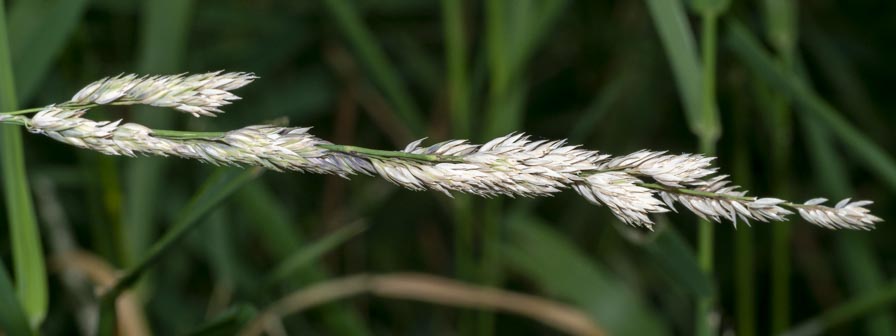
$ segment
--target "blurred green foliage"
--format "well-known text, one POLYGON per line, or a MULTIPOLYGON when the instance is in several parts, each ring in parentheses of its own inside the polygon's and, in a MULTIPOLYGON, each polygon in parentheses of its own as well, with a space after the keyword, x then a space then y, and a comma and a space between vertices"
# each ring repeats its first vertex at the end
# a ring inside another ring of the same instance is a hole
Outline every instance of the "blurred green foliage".
MULTIPOLYGON (((757 195, 784 196, 798 201, 818 196, 874 199, 873 211, 885 220, 896 216, 896 142, 890 133, 896 122, 896 101, 891 93, 895 3, 876 1, 509 1, 322 0, 318 1, 162 0, 6 0, 7 53, 13 71, 0 74, 1 107, 34 107, 65 100, 87 82, 118 73, 175 73, 220 70, 255 72, 261 79, 237 93, 244 98, 216 119, 196 119, 159 108, 104 108, 90 113, 93 118, 136 120, 152 127, 201 131, 224 130, 286 117, 291 125, 314 126, 314 133, 333 142, 376 148, 401 148, 408 140, 428 136, 433 142, 460 136, 480 142, 510 131, 524 131, 540 138, 564 138, 614 155, 645 148, 691 153, 713 141, 720 168, 757 195), (715 72, 706 72, 707 17, 716 21, 708 41, 715 41, 715 72), (719 121, 701 115, 717 110, 719 121)), ((111 270, 132 270, 137 307, 152 334, 232 334, 273 303, 312 284, 360 273, 421 272, 543 297, 577 308, 610 334, 691 334, 699 330, 694 314, 698 301, 709 303, 710 328, 750 335, 792 330, 802 335, 822 333, 890 335, 896 328, 890 305, 896 298, 896 249, 888 240, 896 231, 885 222, 872 232, 829 232, 795 220, 782 230, 762 223, 716 226, 711 249, 697 254, 697 225, 689 214, 662 216, 656 233, 633 229, 569 192, 547 199, 486 201, 402 190, 376 178, 356 177, 350 181, 328 176, 219 170, 195 162, 176 159, 106 157, 26 134, 23 143, 28 182, 45 179, 52 188, 33 189, 41 240, 16 237, 27 224, 8 215, 28 213, 26 194, 7 192, 0 213, 0 328, 10 334, 59 334, 94 330, 99 301, 95 287, 107 287, 93 272, 114 276, 111 270), (41 266, 41 242, 47 264, 27 271, 34 280, 46 276, 50 284, 10 298, 22 287, 24 263, 41 266), (104 268, 69 257, 84 252, 106 262, 104 268), (41 321, 40 293, 48 290, 49 310, 41 321), (704 275, 698 262, 709 255, 713 272, 704 275)), ((554 334, 557 330, 515 315, 361 296, 334 302, 285 318, 278 327, 291 334, 554 334)), ((120 312, 103 323, 132 323, 120 312)), ((5 157, 17 145, 3 137, 5 157)), ((24 182, 6 174, 4 186, 24 182)))

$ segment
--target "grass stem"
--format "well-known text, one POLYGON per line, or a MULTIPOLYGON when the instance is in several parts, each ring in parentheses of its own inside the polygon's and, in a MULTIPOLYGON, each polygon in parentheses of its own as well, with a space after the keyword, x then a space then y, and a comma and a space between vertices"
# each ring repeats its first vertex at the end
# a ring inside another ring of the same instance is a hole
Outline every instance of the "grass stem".
MULTIPOLYGON (((702 132, 698 133, 701 152, 714 157, 716 144, 719 134, 715 86, 717 13, 706 9, 702 14, 701 50, 702 58, 702 72, 701 127, 702 132)), ((698 264, 702 271, 709 276, 713 273, 714 253, 714 224, 702 219, 698 224, 698 233, 697 244, 698 264)), ((715 334, 715 327, 710 319, 715 301, 714 294, 698 299, 696 317, 696 335, 710 335, 715 334)))

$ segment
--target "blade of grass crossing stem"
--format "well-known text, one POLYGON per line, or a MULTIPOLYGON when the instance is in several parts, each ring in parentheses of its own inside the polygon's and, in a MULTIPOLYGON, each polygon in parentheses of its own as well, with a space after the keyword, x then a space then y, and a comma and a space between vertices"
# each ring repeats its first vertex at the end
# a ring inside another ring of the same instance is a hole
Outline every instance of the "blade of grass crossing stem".
POLYGON ((317 241, 301 249, 296 250, 278 265, 271 274, 268 283, 278 282, 283 280, 310 265, 330 251, 345 243, 349 240, 365 231, 368 227, 364 223, 358 222, 341 228, 329 234, 317 241))
POLYGON ((487 113, 486 128, 484 137, 489 137, 494 134, 500 134, 503 130, 496 129, 497 127, 513 129, 514 125, 506 125, 506 120, 510 119, 509 115, 515 112, 506 110, 501 106, 507 95, 506 91, 511 77, 509 73, 508 58, 505 54, 508 50, 505 17, 505 11, 504 2, 499 0, 485 0, 485 15, 486 43, 488 71, 490 77, 489 96, 490 109, 487 113))
MULTIPOLYGON (((488 108, 483 121, 485 125, 482 136, 489 139, 495 134, 502 132, 501 128, 513 128, 520 119, 517 111, 513 109, 514 104, 509 102, 508 93, 511 77, 509 72, 508 37, 505 33, 507 8, 504 1, 496 0, 486 0, 484 3, 486 56, 489 79, 489 93, 488 108)), ((481 261, 478 266, 479 282, 490 285, 495 285, 500 275, 495 266, 498 256, 492 244, 498 240, 500 234, 499 221, 502 204, 501 200, 488 200, 477 217, 481 219, 481 248, 482 254, 481 261)), ((494 333, 494 315, 486 311, 478 313, 478 335, 490 335, 494 333)), ((472 334, 470 327, 472 318, 466 315, 460 319, 461 333, 472 334)), ((516 5, 525 5, 525 1, 516 5)))
POLYGON ((28 320, 15 292, 4 263, 0 259, 0 330, 11 336, 25 336, 32 335, 28 320))
MULTIPOLYGON (((237 203, 242 213, 255 220, 256 224, 252 228, 256 230, 260 240, 268 242, 267 247, 275 258, 286 258, 294 251, 301 249, 304 243, 302 232, 296 230, 296 222, 268 188, 259 179, 243 188, 236 196, 237 203)), ((362 320, 355 312, 340 305, 323 306, 322 319, 327 331, 332 334, 347 335, 369 335, 362 320)), ((292 287, 297 288, 302 284, 325 280, 328 275, 323 269, 312 266, 301 270, 288 282, 292 287)))
POLYGON ((550 228, 550 226, 533 217, 518 212, 511 215, 508 221, 513 225, 507 225, 508 239, 502 242, 502 261, 507 267, 524 276, 551 297, 561 299, 582 308, 600 325, 606 328, 609 335, 668 335, 669 331, 656 314, 639 294, 625 282, 613 277, 613 273, 603 268, 600 263, 590 259, 575 248, 564 236, 550 228))
POLYGON ((12 41, 14 46, 11 50, 16 68, 16 84, 19 100, 26 101, 36 93, 39 85, 49 71, 80 22, 87 8, 88 0, 55 0, 48 7, 46 1, 19 2, 18 6, 30 6, 35 3, 40 4, 41 10, 37 13, 27 13, 28 17, 10 22, 35 21, 39 23, 29 35, 22 41, 12 41))
MULTIPOLYGON (((24 152, 20 129, 15 126, 3 125, 0 129, 0 160, 2 160, 2 171, 5 201, 8 218, 15 280, 18 297, 23 307, 32 328, 37 328, 46 314, 48 303, 47 280, 39 230, 37 224, 25 167, 24 152)), ((0 0, 0 110, 12 111, 17 108, 15 84, 7 34, 6 16, 3 1, 0 0)))
MULTIPOLYGON (((870 243, 862 233, 845 232, 841 235, 837 234, 835 243, 839 265, 844 269, 843 273, 853 295, 859 296, 872 294, 885 285, 885 277, 873 255, 870 243)), ((831 141, 829 132, 817 121, 807 117, 801 118, 803 126, 805 142, 809 147, 809 153, 815 165, 821 164, 816 171, 815 179, 830 196, 839 198, 852 194, 845 167, 841 164, 842 160, 838 156, 831 141)), ((883 311, 868 315, 865 322, 866 332, 871 335, 891 335, 896 334, 896 323, 889 312, 883 311)))
POLYGON ((125 272, 123 276, 119 278, 115 285, 102 296, 100 304, 100 313, 98 325, 98 335, 109 336, 117 334, 117 322, 116 303, 119 295, 135 283, 146 270, 157 262, 163 254, 178 243, 197 223, 201 223, 200 219, 221 202, 241 187, 258 176, 263 170, 259 168, 253 168, 242 171, 230 168, 219 168, 207 180, 187 205, 183 208, 172 226, 159 241, 154 244, 143 258, 125 272))
POLYGON ((424 124, 421 114, 415 104, 409 91, 405 86, 392 63, 387 58, 385 53, 378 45, 373 34, 363 23, 357 8, 347 0, 325 0, 324 4, 334 18, 337 25, 352 47, 358 54, 359 59, 376 83, 395 107, 395 111, 416 136, 424 133, 424 124))
MULTIPOLYGON (((716 105, 715 80, 716 36, 718 13, 706 8, 698 8, 702 18, 701 41, 702 57, 702 90, 701 119, 700 123, 703 127, 703 131, 698 136, 700 143, 700 150, 707 155, 714 157, 716 144, 720 131, 718 113, 716 105)), ((714 269, 714 232, 715 224, 702 219, 698 224, 698 262, 702 270, 708 274, 712 274, 714 269)), ((696 335, 712 335, 717 334, 718 325, 715 325, 712 318, 715 302, 713 294, 697 300, 696 327, 696 335)))
MULTIPOLYGON (((523 106, 526 87, 523 80, 524 66, 552 27, 568 1, 552 1, 530 0, 511 3, 498 0, 485 1, 486 54, 489 77, 489 106, 484 122, 485 126, 481 135, 485 138, 493 138, 521 128, 523 121, 523 106)), ((500 255, 495 242, 500 240, 500 222, 503 202, 498 200, 487 201, 480 218, 483 218, 482 229, 483 255, 482 269, 484 284, 495 285, 501 276, 498 267, 500 255)), ((480 334, 487 335, 494 333, 493 314, 484 311, 480 316, 480 334)))
MULTIPOLYGON (((736 334, 742 336, 756 336, 756 295, 755 234, 752 228, 733 230, 734 238, 734 265, 735 271, 734 275, 735 289, 735 322, 736 334)), ((752 122, 749 109, 751 106, 747 104, 748 97, 741 96, 735 104, 733 114, 734 124, 739 126, 732 129, 734 146, 733 155, 733 178, 744 185, 751 185, 752 173, 750 169, 751 157, 749 146, 749 138, 752 122)), ((747 85, 740 85, 742 89, 747 85)))
MULTIPOLYGON (((144 73, 157 74, 174 73, 178 71, 182 62, 190 25, 193 0, 154 0, 143 3, 139 62, 138 69, 144 73)), ((131 248, 128 265, 132 265, 146 250, 151 241, 157 206, 161 175, 167 161, 160 158, 140 158, 129 163, 127 175, 127 185, 125 221, 130 229, 128 237, 131 248)), ((136 109, 142 113, 134 113, 135 122, 161 128, 169 128, 176 116, 174 113, 159 113, 140 108, 136 109)))
POLYGON ((173 247, 199 222, 202 217, 245 184, 260 175, 263 170, 259 168, 253 168, 245 170, 226 168, 220 168, 213 173, 187 205, 182 209, 171 227, 149 250, 146 256, 134 266, 128 269, 111 290, 104 295, 104 299, 114 299, 124 290, 131 286, 151 266, 158 262, 162 255, 173 247))
POLYGON ((825 101, 794 73, 789 73, 774 61, 742 24, 732 19, 728 26, 726 39, 735 53, 748 67, 752 72, 768 84, 770 88, 786 93, 799 107, 800 114, 806 114, 817 120, 830 130, 871 170, 892 189, 896 191, 896 161, 885 151, 881 147, 870 140, 860 131, 850 124, 838 111, 825 101))
MULTIPOLYGON (((698 137, 701 152, 714 156, 716 143, 721 131, 716 103, 715 82, 716 36, 718 18, 727 8, 730 2, 722 0, 699 0, 691 2, 694 11, 701 16, 701 46, 702 64, 697 59, 697 53, 682 3, 678 1, 647 0, 651 16, 656 26, 677 82, 684 107, 691 129, 698 137)), ((701 220, 698 224, 698 261, 702 270, 709 275, 713 272, 713 247, 714 225, 701 220)), ((698 299, 695 319, 697 335, 710 335, 716 327, 711 325, 710 314, 715 301, 712 295, 698 299)))
POLYGON ((257 309, 253 306, 246 304, 241 304, 230 308, 217 316, 203 325, 188 333, 187 336, 223 336, 236 335, 246 324, 254 319, 257 314, 257 309))
MULTIPOLYGON (((467 43, 464 29, 466 22, 464 11, 464 0, 442 0, 442 12, 444 36, 448 97, 452 126, 452 133, 455 138, 469 138, 472 134, 472 108, 470 102, 470 86, 467 57, 467 43)), ((475 261, 473 255, 474 247, 474 228, 473 223, 472 200, 468 195, 459 195, 452 200, 454 230, 454 257, 456 278, 472 282, 475 261)), ((462 317, 459 326, 460 331, 467 332, 471 329, 468 318, 462 317)))
MULTIPOLYGON (((771 302, 770 317, 772 333, 780 333, 787 329, 790 321, 791 235, 792 228, 789 223, 780 223, 771 228, 771 302)), ((761 100, 766 105, 760 109, 768 115, 763 119, 767 121, 770 135, 772 169, 771 176, 772 190, 775 195, 787 199, 789 195, 789 169, 791 134, 791 116, 788 99, 777 92, 770 92, 771 99, 761 100)), ((787 72, 793 72, 796 52, 797 26, 796 8, 792 0, 763 0, 766 36, 774 48, 780 62, 787 72)))
POLYGON ((701 151, 709 155, 714 155, 716 144, 721 132, 716 99, 716 82, 717 32, 717 23, 720 15, 725 12, 730 4, 730 0, 694 0, 691 4, 696 12, 701 16, 701 45, 702 67, 701 71, 702 79, 699 84, 701 85, 701 100, 699 118, 691 123, 701 125, 701 130, 697 135, 700 140, 701 151))

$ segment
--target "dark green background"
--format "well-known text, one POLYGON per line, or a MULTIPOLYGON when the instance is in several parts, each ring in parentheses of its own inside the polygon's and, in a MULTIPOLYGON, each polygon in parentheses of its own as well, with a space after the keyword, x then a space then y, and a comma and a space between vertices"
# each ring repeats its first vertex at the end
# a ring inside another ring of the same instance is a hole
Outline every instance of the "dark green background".
MULTIPOLYGON (((216 119, 198 119, 162 108, 97 108, 89 117, 138 121, 151 127, 190 130, 225 130, 285 117, 292 126, 314 126, 312 133, 337 143, 392 150, 423 136, 434 142, 463 136, 478 143, 517 130, 541 139, 570 138, 571 142, 614 155, 645 149, 698 152, 698 139, 691 131, 671 66, 646 1, 462 1, 463 66, 452 78, 447 67, 443 4, 438 1, 392 0, 387 1, 85 0, 7 0, 8 27, 20 106, 33 107, 64 101, 89 81, 121 73, 166 74, 220 70, 254 72, 261 78, 236 94, 244 97, 216 119), (467 92, 467 109, 451 89, 453 84, 467 92)), ((828 231, 794 219, 785 245, 773 246, 770 227, 783 224, 716 225, 713 277, 702 277, 695 260, 696 217, 687 213, 659 216, 657 232, 630 228, 570 191, 545 199, 483 199, 401 190, 377 178, 355 177, 351 180, 305 174, 266 172, 222 202, 185 241, 167 253, 138 288, 153 333, 163 335, 185 333, 232 304, 259 308, 309 284, 358 273, 421 272, 545 297, 576 306, 613 334, 692 334, 696 298, 714 291, 722 330, 770 334, 773 305, 790 301, 790 328, 866 297, 885 304, 894 299, 894 230, 887 221, 871 232, 828 231), (268 280, 277 264, 340 228, 363 222, 368 229, 276 282, 268 280), (791 293, 777 304, 770 289, 773 259, 791 260, 784 272, 791 293), (220 290, 229 295, 222 305, 209 302, 220 290)), ((794 1, 797 20, 784 31, 796 39, 794 54, 784 63, 785 82, 777 81, 742 48, 744 40, 731 27, 745 26, 768 60, 781 60, 768 30, 776 13, 761 1, 737 1, 719 18, 717 84, 721 134, 717 148, 719 170, 753 193, 802 201, 815 197, 872 199, 872 212, 886 220, 894 218, 894 108, 896 1, 794 1), (834 111, 865 141, 850 141, 824 113, 834 111), (868 143, 878 146, 887 158, 868 158, 868 143), (808 90, 784 90, 800 80, 808 90)), ((78 247, 121 269, 133 264, 171 224, 215 167, 178 159, 104 157, 26 133, 25 149, 45 250, 51 260, 54 230, 47 227, 45 197, 56 197, 78 247)), ((361 295, 284 319, 290 334, 446 334, 483 335, 553 334, 557 331, 522 317, 361 295)), ((75 298, 61 283, 58 268, 50 267, 50 311, 42 329, 49 335, 77 331, 75 298)), ((831 333, 889 335, 896 331, 892 311, 862 308, 832 329, 831 333)), ((688 9, 690 31, 700 46, 701 15, 688 9)), ((0 254, 11 268, 7 229, 0 230, 0 254)))

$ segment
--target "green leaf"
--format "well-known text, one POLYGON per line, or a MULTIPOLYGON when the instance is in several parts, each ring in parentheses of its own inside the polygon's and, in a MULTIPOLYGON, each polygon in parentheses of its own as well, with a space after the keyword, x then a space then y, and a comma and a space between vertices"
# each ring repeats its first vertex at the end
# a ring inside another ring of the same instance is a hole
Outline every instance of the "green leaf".
POLYGON ((453 136, 464 138, 471 136, 472 122, 471 118, 470 89, 468 63, 468 52, 467 39, 464 33, 464 28, 466 22, 463 9, 463 1, 457 0, 441 0, 445 50, 446 68, 449 96, 448 102, 451 112, 453 136))
POLYGON ((303 248, 296 250, 275 268, 270 277, 269 283, 282 281, 315 262, 321 257, 330 251, 343 244, 352 238, 365 231, 367 227, 364 223, 358 222, 341 228, 329 234, 317 241, 303 248))
MULTIPOLYGON (((0 153, 5 199, 7 208, 17 293, 32 328, 36 328, 45 317, 48 305, 47 280, 44 257, 29 186, 26 173, 23 147, 20 129, 16 126, 6 125, 0 127, 0 153)), ((7 34, 6 16, 3 1, 0 0, 0 111, 14 111, 17 107, 15 83, 7 34)))
POLYGON ((485 2, 486 25, 486 45, 489 75, 490 75, 489 106, 486 117, 483 137, 490 138, 500 136, 520 129, 523 122, 523 104, 527 85, 521 80, 527 63, 559 18, 568 3, 564 0, 522 0, 511 3, 499 0, 490 0, 485 2))
POLYGON ((886 286, 852 299, 834 308, 829 310, 818 316, 810 319, 787 332, 783 335, 790 336, 800 336, 819 335, 832 328, 873 312, 879 311, 888 306, 896 303, 896 282, 892 282, 886 286))
MULTIPOLYGON (((240 212, 244 213, 247 218, 252 218, 256 224, 251 227, 260 240, 267 242, 266 247, 275 258, 286 258, 294 251, 301 249, 305 240, 302 234, 297 228, 296 221, 268 188, 262 182, 258 181, 246 186, 236 197, 240 212)), ((363 336, 372 334, 366 327, 363 320, 355 311, 340 305, 329 305, 321 308, 324 323, 331 334, 363 336)), ((322 281, 328 277, 327 272, 323 269, 311 266, 300 270, 288 284, 297 289, 301 284, 313 281, 322 281)))
POLYGON ((108 326, 114 326, 114 314, 113 303, 120 293, 134 284, 144 272, 160 260, 163 254, 175 246, 199 223, 201 218, 241 187, 258 176, 263 171, 260 167, 243 170, 228 168, 220 168, 209 177, 187 205, 182 209, 171 227, 149 250, 146 256, 135 265, 127 270, 114 286, 103 296, 100 322, 101 330, 115 330, 108 326))
POLYGON ((16 14, 10 18, 11 30, 16 32, 21 26, 21 32, 11 37, 11 49, 16 70, 16 85, 18 89, 19 100, 26 101, 36 93, 39 86, 66 45, 80 22, 87 8, 88 0, 56 0, 51 2, 43 1, 34 1, 18 2, 11 14, 16 14))
POLYGON ((394 105, 396 114, 404 121, 409 129, 416 135, 424 134, 424 124, 422 116, 412 99, 410 92, 401 79, 395 67, 389 60, 369 28, 365 26, 357 9, 353 4, 345 0, 325 0, 324 4, 334 18, 336 24, 357 54, 358 59, 364 66, 374 81, 394 105))
POLYGON ((254 306, 246 304, 241 304, 232 307, 220 314, 210 321, 190 332, 186 335, 193 336, 217 336, 234 335, 238 334, 241 329, 257 315, 257 310, 254 306))
POLYGON ((23 336, 32 335, 28 320, 18 300, 14 289, 2 260, 0 260, 0 330, 11 336, 23 336))
POLYGON ((706 274, 700 270, 693 250, 679 233, 672 226, 664 225, 653 235, 652 239, 647 242, 643 246, 662 272, 671 278, 670 279, 684 288, 693 296, 699 298, 709 297, 712 293, 713 288, 710 280, 706 274))
MULTIPOLYGON (((873 293, 886 285, 886 277, 874 255, 873 246, 865 233, 851 232, 843 232, 836 235, 835 243, 837 254, 837 259, 847 284, 853 295, 864 295, 873 293)), ((846 169, 837 157, 836 152, 830 134, 819 122, 805 116, 801 120, 803 124, 805 142, 809 147, 809 153, 815 167, 815 180, 827 194, 837 198, 848 197, 852 192, 846 169)), ((866 319, 867 332, 872 335, 894 335, 894 318, 887 312, 869 313, 866 319)))
POLYGON ((703 15, 709 15, 718 16, 725 12, 730 6, 732 0, 689 0, 692 9, 696 12, 703 15))
POLYGON ((611 335, 669 335, 668 329, 637 292, 607 271, 597 262, 588 258, 561 235, 553 230, 547 225, 531 217, 516 213, 511 217, 507 226, 509 240, 502 244, 502 258, 511 269, 526 277, 549 295, 575 304, 590 314, 598 324, 605 327, 611 335))
POLYGON ((713 125, 705 125, 701 111, 702 81, 697 49, 690 25, 681 1, 671 0, 647 0, 648 7, 671 67, 688 121, 691 131, 698 136, 703 136, 715 132, 713 125))
POLYGON ((820 122, 829 129, 860 159, 887 184, 891 189, 896 190, 896 161, 881 147, 870 140, 860 131, 853 126, 833 107, 825 101, 795 74, 785 71, 768 53, 740 22, 732 21, 728 24, 727 35, 727 41, 731 46, 737 56, 761 79, 770 87, 785 94, 801 107, 799 111, 820 122))

